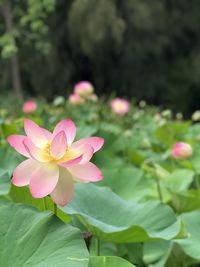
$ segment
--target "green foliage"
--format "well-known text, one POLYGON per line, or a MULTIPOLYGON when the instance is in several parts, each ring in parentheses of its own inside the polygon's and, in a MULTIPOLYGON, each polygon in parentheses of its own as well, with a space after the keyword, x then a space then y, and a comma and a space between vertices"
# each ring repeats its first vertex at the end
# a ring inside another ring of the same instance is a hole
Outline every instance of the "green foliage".
POLYGON ((63 223, 50 213, 49 212, 41 213, 29 206, 19 205, 7 202, 0 202, 0 209, 1 219, 0 234, 2 237, 0 241, 0 262, 2 266, 14 267, 25 266, 36 266, 40 267, 45 266, 59 266, 84 267, 88 267, 88 253, 85 245, 81 237, 80 233, 77 229, 63 223))
POLYGON ((89 267, 120 267, 133 267, 135 266, 122 259, 117 257, 92 257, 90 258, 89 267))
POLYGON ((127 243, 140 242, 153 239, 171 239, 176 237, 181 230, 180 226, 180 222, 176 220, 172 210, 168 207, 155 202, 148 202, 144 204, 139 204, 132 202, 127 202, 122 200, 110 190, 106 188, 100 188, 93 185, 87 185, 81 184, 76 186, 76 192, 72 202, 67 206, 61 209, 67 213, 76 215, 89 231, 91 232, 100 239, 118 243, 127 243), (147 216, 149 217, 148 221, 144 221, 147 216))
POLYGON ((125 24, 123 20, 118 16, 117 12, 117 8, 114 1, 108 0, 110 1, 104 0, 100 1, 92 0, 77 0, 73 2, 73 3, 69 13, 69 32, 71 36, 71 41, 75 51, 77 46, 75 44, 79 44, 79 48, 85 54, 93 58, 95 53, 96 53, 96 49, 103 51, 103 49, 108 41, 113 43, 113 48, 117 47, 122 43, 123 33, 125 29, 125 24), (84 21, 84 27, 82 26, 84 21))
POLYGON ((0 215, 1 219, 0 232, 0 265, 7 266, 38 266, 111 267, 127 267, 131 266, 146 267, 196 267, 200 264, 199 249, 200 199, 200 170, 199 166, 200 156, 200 146, 199 141, 200 123, 193 124, 189 121, 173 120, 173 114, 170 109, 161 113, 158 108, 147 106, 139 109, 135 104, 130 103, 130 112, 123 117, 111 113, 109 102, 101 100, 97 102, 86 101, 82 106, 74 106, 61 97, 50 103, 37 99, 38 108, 34 113, 25 115, 43 127, 52 131, 56 123, 62 119, 67 118, 73 119, 77 126, 77 140, 89 136, 101 136, 106 140, 102 149, 96 153, 92 160, 102 171, 104 179, 94 184, 75 182, 75 188, 73 198, 65 207, 58 206, 55 213, 55 207, 49 195, 44 199, 33 198, 28 187, 16 187, 11 182, 12 174, 16 166, 23 161, 22 157, 8 145, 6 138, 11 134, 24 134, 23 126, 24 116, 20 106, 15 107, 15 100, 1 99, 0 140, 0 215), (187 159, 174 159, 171 154, 172 144, 181 141, 189 142, 193 149, 193 155, 187 159))
POLYGON ((10 187, 10 178, 8 173, 6 173, 8 172, 2 169, 0 169, 0 196, 3 195, 5 195, 9 193, 10 187))
POLYGON ((181 215, 181 217, 185 223, 186 226, 190 234, 190 236, 185 240, 181 240, 176 243, 179 243, 180 244, 184 252, 191 257, 197 260, 200 260, 199 249, 199 233, 197 229, 198 229, 200 221, 200 210, 196 210, 196 211, 188 213, 181 215))
MULTIPOLYGON (((26 1, 20 5, 18 2, 12 3, 10 12, 10 16, 15 18, 15 24, 11 24, 12 29, 8 29, 6 25, 3 27, 4 31, 0 39, 0 43, 2 58, 10 58, 20 50, 22 49, 26 49, 29 47, 24 46, 24 44, 31 45, 34 43, 37 50, 45 54, 49 52, 50 47, 50 43, 46 40, 49 29, 46 21, 49 14, 54 10, 55 6, 55 0, 48 0, 36 1, 30 0, 26 1)), ((4 5, 4 0, 1 4, 3 11, 4 5)), ((8 17, 8 14, 3 15, 8 17)))
POLYGON ((18 49, 16 45, 14 40, 14 36, 13 32, 9 32, 11 33, 6 33, 0 37, 0 47, 2 47, 1 54, 2 58, 5 59, 12 57, 12 56, 18 52, 18 49))
MULTIPOLYGON (((198 24, 200 5, 199 1, 154 1, 128 0, 124 1, 112 0, 74 0, 64 1, 47 0, 37 1, 29 0, 27 1, 12 1, 12 9, 14 24, 11 31, 6 32, 5 22, 1 19, 0 28, 0 41, 1 53, 0 66, 2 70, 0 78, 0 87, 6 90, 10 89, 9 77, 7 80, 7 68, 5 68, 5 59, 10 58, 18 52, 23 84, 27 94, 35 94, 44 95, 51 99, 55 94, 66 96, 67 92, 66 86, 72 87, 75 82, 82 79, 91 80, 96 87, 98 93, 107 93, 114 89, 119 94, 140 99, 144 98, 152 103, 167 105, 178 111, 186 112, 199 108, 200 93, 198 89, 200 84, 199 61, 200 54, 199 47, 200 42, 198 24)), ((5 4, 3 0, 1 5, 5 4)))

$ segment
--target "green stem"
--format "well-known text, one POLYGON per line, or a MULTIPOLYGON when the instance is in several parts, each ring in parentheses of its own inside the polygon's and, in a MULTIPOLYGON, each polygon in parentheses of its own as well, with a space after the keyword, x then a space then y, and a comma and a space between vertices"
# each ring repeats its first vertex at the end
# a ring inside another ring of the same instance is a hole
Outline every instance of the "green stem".
POLYGON ((156 177, 156 182, 158 195, 161 202, 163 202, 163 198, 161 189, 160 182, 159 178, 156 177))
POLYGON ((96 244, 97 252, 97 256, 100 256, 100 239, 98 237, 96 238, 97 242, 96 244))
POLYGON ((196 188, 199 189, 200 189, 200 186, 198 174, 195 174, 195 180, 196 188))
POLYGON ((193 164, 191 162, 192 169, 194 172, 194 180, 198 195, 199 198, 200 196, 200 188, 199 175, 196 170, 193 164))
POLYGON ((57 217, 57 206, 54 202, 54 213, 57 217))
POLYGON ((5 135, 4 134, 2 125, 0 123, 0 132, 2 136, 2 139, 5 139, 5 135))
POLYGON ((176 163, 174 159, 171 157, 171 165, 173 169, 176 167, 176 163))
POLYGON ((47 207, 47 201, 45 196, 43 199, 44 209, 45 212, 48 208, 47 207))
POLYGON ((200 197, 200 187, 199 178, 198 174, 195 174, 195 183, 198 194, 198 197, 200 197))
POLYGON ((117 256, 120 256, 120 252, 119 254, 120 250, 118 242, 116 245, 117 256))

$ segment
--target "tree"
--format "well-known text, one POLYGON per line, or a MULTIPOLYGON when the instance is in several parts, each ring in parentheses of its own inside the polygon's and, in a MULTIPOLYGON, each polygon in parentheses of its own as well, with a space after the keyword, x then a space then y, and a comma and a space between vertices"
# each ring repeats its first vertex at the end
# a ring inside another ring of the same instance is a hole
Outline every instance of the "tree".
MULTIPOLYGON (((67 95, 67 88, 71 88, 78 80, 86 79, 93 82, 98 94, 108 94, 112 91, 116 91, 118 95, 146 99, 149 103, 166 105, 178 111, 188 111, 192 106, 198 108, 200 96, 199 88, 200 84, 200 47, 199 22, 200 2, 196 0, 192 1, 182 0, 156 0, 152 1, 140 0, 61 0, 57 1, 53 0, 9 0, 12 5, 12 11, 14 24, 13 29, 9 34, 6 32, 5 23, 0 22, 0 36, 1 56, 10 58, 14 53, 18 56, 20 64, 20 72, 22 76, 22 84, 26 91, 33 95, 42 95, 51 100, 55 94, 67 95)), ((9 88, 8 78, 2 78, 2 74, 6 77, 5 59, 0 58, 1 71, 0 76, 0 87, 9 88)))
POLYGON ((1 11, 4 18, 5 24, 5 28, 6 32, 2 38, 1 36, 1 43, 3 47, 2 54, 2 56, 6 58, 9 57, 10 59, 10 66, 11 70, 12 84, 14 91, 16 95, 21 100, 23 96, 22 91, 21 79, 19 67, 19 63, 17 53, 17 48, 16 46, 14 29, 13 20, 12 8, 10 0, 6 0, 1 3, 1 11))
POLYGON ((43 1, 35 0, 21 1, 1 0, 0 5, 2 15, 4 19, 4 33, 0 39, 1 52, 2 58, 10 60, 10 65, 12 81, 12 86, 17 97, 20 99, 23 97, 21 80, 19 54, 21 49, 25 47, 34 45, 37 50, 47 55, 50 49, 50 45, 46 38, 48 31, 48 27, 45 22, 47 18, 49 13, 53 11, 55 6, 55 0, 41 0, 43 1))

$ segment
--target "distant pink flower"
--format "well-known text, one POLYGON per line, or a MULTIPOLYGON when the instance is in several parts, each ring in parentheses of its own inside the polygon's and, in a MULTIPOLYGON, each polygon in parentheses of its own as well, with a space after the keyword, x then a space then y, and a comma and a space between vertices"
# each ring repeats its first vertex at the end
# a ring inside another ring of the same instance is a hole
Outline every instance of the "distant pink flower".
POLYGON ((74 105, 82 105, 80 104, 84 103, 84 99, 82 99, 79 95, 75 94, 71 94, 69 97, 69 99, 68 99, 71 104, 74 105))
POLYGON ((172 155, 174 158, 181 159, 186 159, 188 158, 192 155, 193 151, 191 146, 187 143, 181 142, 179 142, 175 144, 172 148, 172 155))
POLYGON ((102 180, 103 178, 101 171, 92 163, 90 161, 94 153, 102 147, 104 140, 99 137, 92 137, 80 139, 80 140, 73 143, 76 133, 76 127, 72 120, 63 120, 58 123, 52 133, 45 129, 40 127, 31 120, 25 118, 24 127, 27 136, 19 135, 12 135, 8 137, 8 143, 19 153, 28 158, 28 159, 19 164, 13 173, 12 182, 15 185, 19 187, 29 185, 30 191, 33 197, 40 198, 50 195, 56 204, 64 206, 71 199, 73 192, 73 179, 74 179, 86 182, 96 182, 102 180))
POLYGON ((116 98, 112 100, 111 103, 111 108, 114 113, 119 115, 123 115, 127 113, 128 113, 129 109, 129 102, 127 100, 119 98, 116 98))
POLYGON ((23 106, 22 110, 23 108, 23 112, 28 114, 29 113, 33 113, 37 108, 37 103, 36 102, 32 100, 27 100, 29 101, 24 102, 23 106))
POLYGON ((82 97, 86 97, 91 95, 92 94, 94 90, 93 86, 90 82, 86 81, 80 81, 82 82, 78 82, 75 86, 74 89, 74 93, 82 97))

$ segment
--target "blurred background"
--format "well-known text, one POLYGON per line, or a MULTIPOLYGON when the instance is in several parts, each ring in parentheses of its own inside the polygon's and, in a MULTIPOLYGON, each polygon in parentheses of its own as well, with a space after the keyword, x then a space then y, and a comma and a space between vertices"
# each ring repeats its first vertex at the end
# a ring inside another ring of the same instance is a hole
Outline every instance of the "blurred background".
POLYGON ((66 96, 70 94, 75 83, 80 80, 88 80, 92 82, 98 95, 109 95, 115 91, 116 95, 139 101, 144 98, 148 103, 166 107, 188 114, 199 108, 200 104, 200 0, 128 0, 124 1, 116 0, 0 0, 0 96, 2 97, 12 94, 20 99, 27 96, 36 97, 44 97, 49 100, 59 95, 66 96))

